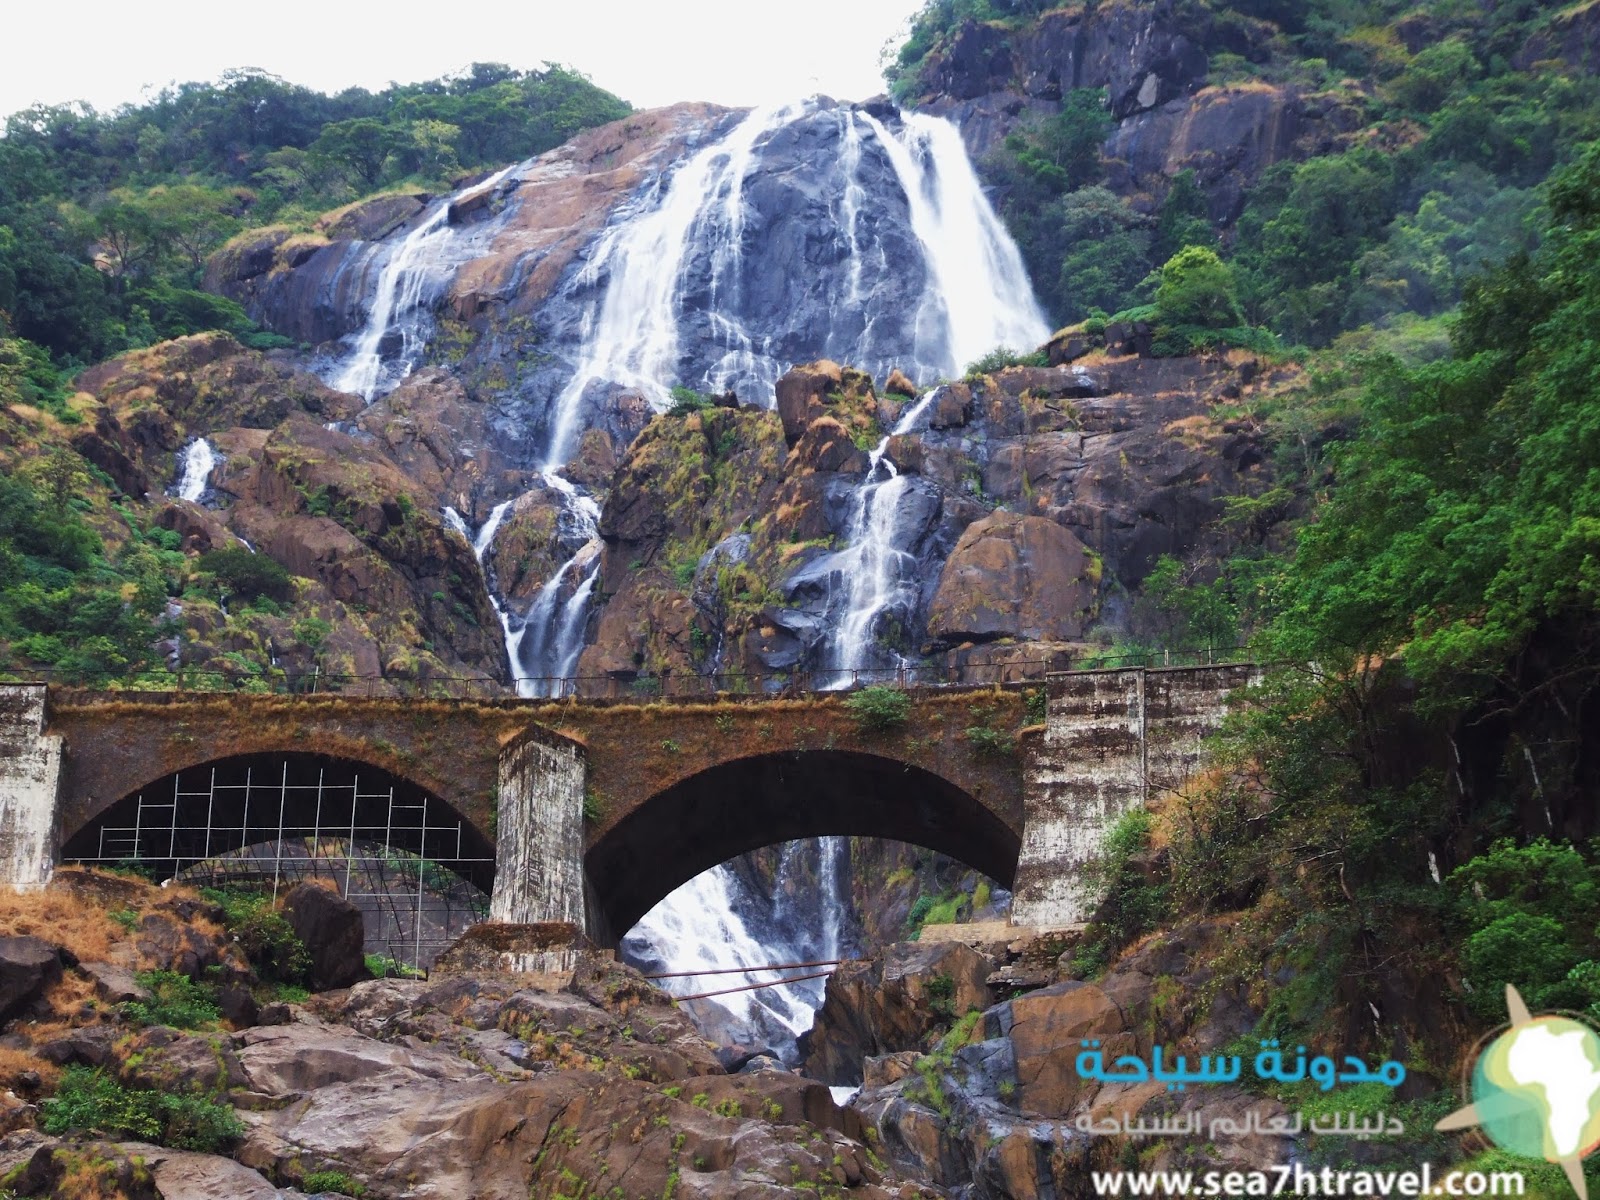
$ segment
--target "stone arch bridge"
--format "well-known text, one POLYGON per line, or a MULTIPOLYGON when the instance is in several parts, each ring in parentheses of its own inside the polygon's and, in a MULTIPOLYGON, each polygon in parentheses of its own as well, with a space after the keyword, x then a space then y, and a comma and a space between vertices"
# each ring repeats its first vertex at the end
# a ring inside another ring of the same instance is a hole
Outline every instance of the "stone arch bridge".
POLYGON ((713 865, 760 846, 799 837, 852 834, 904 840, 949 854, 1014 889, 1014 924, 1059 929, 1085 920, 1095 904, 1081 877, 1118 815, 1193 776, 1234 692, 1257 677, 1252 665, 1187 668, 1086 671, 1051 676, 1044 724, 1028 726, 1025 688, 912 690, 907 722, 890 730, 863 729, 838 693, 787 699, 637 705, 535 700, 459 701, 199 693, 73 692, 37 684, 0 684, 0 879, 18 887, 41 886, 57 861, 139 858, 176 869, 249 844, 310 834, 376 838, 447 867, 491 891, 490 919, 509 922, 567 921, 609 945, 672 889, 713 865))

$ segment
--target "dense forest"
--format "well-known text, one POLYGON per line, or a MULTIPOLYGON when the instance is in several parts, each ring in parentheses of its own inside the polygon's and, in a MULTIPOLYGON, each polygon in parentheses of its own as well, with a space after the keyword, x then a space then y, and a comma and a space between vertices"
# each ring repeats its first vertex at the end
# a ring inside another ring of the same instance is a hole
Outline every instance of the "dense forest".
POLYGON ((81 106, 37 107, 10 116, 0 143, 0 353, 0 388, 20 388, 35 400, 50 401, 56 386, 45 359, 68 370, 131 348, 201 330, 225 328, 262 347, 282 343, 254 329, 237 305, 198 290, 206 257, 237 231, 270 223, 303 224, 341 204, 391 187, 441 188, 466 173, 523 159, 559 145, 579 131, 625 116, 630 106, 573 71, 555 66, 528 73, 493 64, 477 64, 459 77, 390 87, 376 94, 355 88, 331 97, 255 71, 232 72, 216 84, 184 84, 106 115, 81 106))

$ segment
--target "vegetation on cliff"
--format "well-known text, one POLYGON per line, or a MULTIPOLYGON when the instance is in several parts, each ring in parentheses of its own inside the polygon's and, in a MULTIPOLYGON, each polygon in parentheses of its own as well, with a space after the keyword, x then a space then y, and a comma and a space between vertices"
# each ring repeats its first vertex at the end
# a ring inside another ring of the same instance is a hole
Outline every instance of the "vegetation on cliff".
POLYGON ((1169 798, 1148 830, 1122 829, 1111 897, 1079 960, 1088 969, 1157 925, 1181 925, 1207 914, 1246 908, 1253 917, 1215 962, 1215 984, 1182 1002, 1193 1023, 1229 988, 1241 989, 1259 1015, 1258 1032, 1328 1046, 1378 1042, 1430 1079, 1445 1081, 1477 1029, 1503 1018, 1503 984, 1514 982, 1536 1007, 1600 1011, 1600 968, 1591 912, 1596 879, 1592 701, 1600 675, 1597 558, 1600 379, 1600 290, 1591 267, 1600 244, 1600 147, 1590 147, 1547 188, 1550 219, 1539 250, 1469 281, 1447 359, 1414 366, 1383 357, 1362 364, 1350 429, 1313 480, 1322 502, 1300 532, 1294 556, 1255 567, 1265 605, 1257 614, 1260 657, 1296 665, 1274 672, 1225 737, 1215 773, 1187 793, 1169 798))
POLYGON ((1047 22, 1071 22, 1081 34, 1079 76, 1095 75, 1096 30, 1105 29, 1112 77, 1132 66, 1138 99, 1097 86, 1076 89, 1064 78, 1060 98, 1006 137, 987 165, 1042 299, 1063 324, 1152 301, 1157 269, 1186 244, 1222 249, 1236 271, 1243 317, 1294 344, 1325 346, 1347 331, 1449 312, 1474 272, 1538 243, 1546 178, 1600 132, 1600 89, 1588 61, 1594 39, 1594 12, 1553 0, 1486 7, 1376 0, 1300 4, 1222 0, 1132 6, 1114 1, 1062 9, 1032 0, 929 0, 888 72, 896 95, 913 102, 960 97, 994 86, 1028 91, 1024 66, 1004 67, 1008 53, 1028 62, 1028 42, 1050 36, 1047 22), (1196 127, 1168 146, 1166 162, 1144 164, 1139 139, 1160 141, 1158 104, 1182 96, 1183 114, 1196 127), (1150 49, 1148 68, 1124 61, 1139 52, 1116 49, 1130 22, 1141 22, 1150 49))
POLYGON ((385 187, 442 188, 464 173, 515 161, 557 146, 579 131, 626 116, 629 106, 575 72, 553 65, 531 73, 480 62, 458 77, 389 87, 376 94, 352 88, 331 97, 254 70, 229 72, 216 84, 188 83, 165 89, 149 101, 103 114, 79 105, 32 108, 9 117, 0 146, 0 371, 7 358, 31 354, 13 338, 45 348, 58 364, 83 365, 126 349, 194 332, 223 328, 265 347, 283 341, 258 331, 236 303, 198 290, 206 256, 243 228, 277 222, 299 227, 324 210, 385 187))

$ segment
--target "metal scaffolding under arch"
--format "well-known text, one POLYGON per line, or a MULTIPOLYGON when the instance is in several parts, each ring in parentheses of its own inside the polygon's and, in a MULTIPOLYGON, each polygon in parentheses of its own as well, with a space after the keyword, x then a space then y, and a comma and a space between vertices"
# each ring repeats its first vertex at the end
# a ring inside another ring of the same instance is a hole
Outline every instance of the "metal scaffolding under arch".
POLYGON ((63 862, 137 870, 155 879, 172 878, 202 886, 247 887, 277 895, 300 882, 318 879, 362 908, 367 924, 366 950, 408 965, 425 966, 469 925, 486 917, 494 866, 493 848, 482 834, 444 802, 410 782, 367 764, 315 754, 248 755, 187 768, 118 801, 71 839, 63 849, 63 862))

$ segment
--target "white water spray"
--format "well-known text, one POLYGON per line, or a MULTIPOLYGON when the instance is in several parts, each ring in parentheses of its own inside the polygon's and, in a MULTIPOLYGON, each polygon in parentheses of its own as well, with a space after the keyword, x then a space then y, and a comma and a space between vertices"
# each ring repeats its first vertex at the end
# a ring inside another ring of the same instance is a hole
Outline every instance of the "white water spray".
POLYGON ((951 377, 996 347, 1027 351, 1047 340, 1051 331, 1034 296, 1020 253, 983 193, 956 127, 947 120, 921 113, 903 113, 903 131, 896 137, 871 113, 861 114, 886 151, 909 202, 913 230, 922 248, 930 272, 917 322, 917 360, 938 363, 943 374, 951 377))
POLYGON ((208 440, 203 437, 194 440, 182 451, 180 475, 170 493, 178 498, 195 503, 200 503, 209 485, 210 476, 222 460, 208 440))
POLYGON ((383 259, 367 320, 352 344, 348 355, 326 380, 336 390, 359 395, 368 402, 409 375, 424 350, 431 327, 431 310, 457 269, 483 247, 482 235, 449 224, 451 206, 472 195, 493 189, 520 164, 513 164, 437 203, 432 212, 397 244, 377 243, 372 256, 383 259), (382 351, 385 341, 395 335, 400 339, 399 353, 386 364, 382 351))

